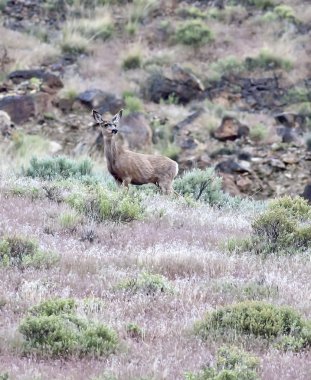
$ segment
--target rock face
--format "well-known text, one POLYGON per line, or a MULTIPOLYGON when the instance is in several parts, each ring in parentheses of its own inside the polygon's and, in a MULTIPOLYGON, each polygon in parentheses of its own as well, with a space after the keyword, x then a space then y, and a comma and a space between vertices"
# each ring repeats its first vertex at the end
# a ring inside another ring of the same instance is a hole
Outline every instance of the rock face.
POLYGON ((42 113, 47 112, 50 106, 50 98, 48 94, 42 93, 38 93, 33 95, 25 95, 7 96, 1 99, 0 100, 0 110, 2 110, 9 114, 12 121, 17 124, 21 124, 27 121, 31 118, 37 115, 42 113))
POLYGON ((249 135, 249 127, 240 123, 237 119, 227 116, 222 119, 221 125, 213 132, 213 137, 221 141, 225 141, 230 140, 232 141, 249 135))
POLYGON ((113 114, 117 113, 123 106, 123 102, 122 99, 117 97, 113 94, 97 89, 91 89, 81 93, 77 96, 77 100, 78 100, 89 109, 95 109, 102 114, 106 112, 113 114))

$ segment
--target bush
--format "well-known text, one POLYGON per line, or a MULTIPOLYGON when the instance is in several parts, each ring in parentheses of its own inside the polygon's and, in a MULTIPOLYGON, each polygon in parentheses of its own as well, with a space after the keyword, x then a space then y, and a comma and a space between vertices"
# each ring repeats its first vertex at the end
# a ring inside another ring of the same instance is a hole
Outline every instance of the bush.
POLYGON ((276 6, 273 11, 277 14, 277 16, 283 19, 294 20, 295 20, 295 16, 293 8, 290 6, 282 4, 276 6))
POLYGON ((274 0, 232 0, 232 2, 234 5, 253 6, 260 9, 265 10, 271 8, 275 6, 274 0))
POLYGON ((127 95, 124 97, 125 107, 125 111, 124 113, 125 115, 136 112, 142 112, 143 110, 143 104, 141 100, 137 97, 134 95, 127 95))
POLYGON ((88 195, 83 195, 79 193, 72 193, 67 199, 67 203, 76 210, 90 218, 100 222, 107 220, 118 222, 130 222, 130 221, 143 218, 144 210, 141 197, 137 194, 130 194, 127 190, 111 191, 98 187, 94 188, 89 190, 88 195))
POLYGON ((117 337, 114 331, 103 325, 94 323, 78 317, 76 313, 74 300, 70 299, 57 299, 45 302, 30 310, 31 315, 23 319, 19 327, 19 330, 25 339, 24 344, 25 353, 34 353, 44 356, 48 356, 89 355, 100 356, 112 353, 117 349, 117 337))
POLYGON ((29 266, 38 267, 50 267, 58 261, 59 257, 54 253, 47 253, 40 250, 37 242, 24 237, 16 236, 11 237, 7 236, 0 240, 0 264, 7 266, 15 266, 21 269, 29 266))
POLYGON ((75 161, 63 156, 59 156, 61 157, 40 159, 34 157, 31 159, 29 168, 27 168, 24 172, 25 175, 33 178, 40 178, 46 180, 76 178, 86 177, 92 175, 92 164, 90 160, 86 159, 80 162, 75 161))
POLYGON ((171 292, 172 290, 168 284, 164 276, 156 274, 142 273, 138 277, 121 282, 118 286, 118 289, 120 289, 134 294, 139 293, 144 293, 147 295, 153 295, 160 292, 171 292))
POLYGON ((245 68, 242 61, 241 63, 237 58, 233 56, 230 56, 223 59, 219 59, 219 60, 211 64, 210 67, 212 73, 211 75, 213 80, 219 80, 222 76, 227 75, 238 74, 245 70, 245 68))
POLYGON ((59 216, 58 220, 61 227, 67 230, 69 230, 74 231, 77 227, 78 225, 81 221, 81 216, 80 216, 74 211, 70 211, 72 212, 65 212, 59 215, 59 216))
POLYGON ((198 169, 194 169, 184 174, 179 178, 174 181, 174 189, 181 195, 190 197, 197 201, 202 201, 208 203, 212 205, 218 204, 222 204, 225 200, 225 196, 221 188, 222 181, 220 177, 217 176, 212 168, 208 168, 204 170, 198 169))
POLYGON ((212 40, 212 33, 205 23, 200 20, 189 20, 179 25, 176 31, 175 37, 177 42, 186 45, 190 45, 196 47, 200 47, 198 46, 204 45, 212 40))
POLYGON ((279 57, 274 54, 268 50, 262 50, 258 56, 256 57, 250 57, 245 59, 245 65, 246 69, 251 70, 262 69, 267 70, 271 70, 282 69, 286 71, 290 71, 293 67, 293 63, 289 60, 282 57, 279 57))
POLYGON ((311 217, 311 207, 306 200, 300 197, 293 198, 286 196, 270 202, 267 210, 256 218, 252 225, 253 230, 254 242, 259 250, 265 253, 281 251, 291 253, 298 249, 303 250, 307 249, 311 241, 311 227, 310 223, 311 217))
POLYGON ((213 312, 208 313, 205 319, 197 324, 195 328, 197 334, 206 339, 213 333, 229 336, 230 332, 248 335, 252 335, 266 339, 269 341, 276 341, 276 338, 282 338, 286 336, 292 337, 296 339, 301 338, 303 343, 300 347, 305 347, 311 344, 311 335, 310 322, 303 320, 301 316, 295 311, 288 307, 279 307, 260 301, 247 301, 220 308, 213 312))
POLYGON ((193 374, 189 373, 186 376, 186 380, 255 380, 259 379, 256 371, 259 365, 259 359, 235 347, 221 347, 217 353, 216 368, 208 367, 197 374, 193 374))

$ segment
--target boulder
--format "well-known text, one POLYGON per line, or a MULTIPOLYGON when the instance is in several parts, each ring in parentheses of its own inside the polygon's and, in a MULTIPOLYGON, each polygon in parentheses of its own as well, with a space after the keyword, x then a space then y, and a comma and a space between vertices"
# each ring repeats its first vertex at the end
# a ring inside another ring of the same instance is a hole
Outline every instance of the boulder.
POLYGON ((38 93, 31 95, 16 95, 3 97, 0 101, 0 109, 8 113, 12 121, 17 124, 21 124, 27 121, 31 118, 38 115, 48 111, 50 107, 50 98, 48 94, 44 93, 38 93))
POLYGON ((56 75, 48 72, 42 69, 32 69, 30 70, 19 70, 11 72, 7 77, 15 84, 20 84, 21 82, 35 78, 42 80, 41 90, 51 93, 52 92, 56 92, 63 87, 63 83, 60 78, 56 75))
POLYGON ((213 137, 221 141, 228 141, 228 140, 232 141, 249 135, 249 127, 241 123, 235 118, 229 116, 225 116, 222 120, 221 124, 213 133, 213 137))
POLYGON ((203 86, 199 80, 193 74, 182 68, 178 65, 174 65, 172 69, 172 73, 171 77, 165 75, 161 72, 158 72, 151 74, 143 91, 147 99, 156 103, 158 103, 162 100, 166 100, 173 96, 177 103, 186 104, 195 99, 202 98, 203 94, 203 86))
POLYGON ((311 183, 310 183, 306 185, 302 194, 300 195, 304 198, 311 204, 311 183))
POLYGON ((243 166, 245 165, 238 163, 232 159, 229 160, 226 160, 221 162, 216 165, 215 170, 224 173, 232 174, 235 173, 249 173, 249 169, 243 166))
POLYGON ((97 89, 90 89, 78 94, 77 99, 85 106, 89 109, 95 109, 102 114, 106 112, 113 114, 117 113, 124 105, 122 99, 115 96, 114 94, 97 89))
POLYGON ((285 112, 275 115, 274 118, 277 123, 289 128, 304 128, 306 121, 306 117, 303 115, 291 112, 285 112))
POLYGON ((149 147, 152 143, 152 130, 145 116, 142 113, 136 112, 125 116, 121 118, 119 130, 130 149, 141 149, 149 147))

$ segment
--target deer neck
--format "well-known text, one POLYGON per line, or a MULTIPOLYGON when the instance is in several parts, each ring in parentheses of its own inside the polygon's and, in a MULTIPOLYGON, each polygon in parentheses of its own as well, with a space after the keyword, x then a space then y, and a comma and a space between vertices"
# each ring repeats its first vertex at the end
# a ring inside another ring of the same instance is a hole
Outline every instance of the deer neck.
POLYGON ((115 136, 108 136, 110 137, 105 136, 104 139, 104 146, 105 156, 107 161, 108 169, 110 172, 114 171, 115 165, 118 158, 122 150, 122 149, 116 141, 115 136))

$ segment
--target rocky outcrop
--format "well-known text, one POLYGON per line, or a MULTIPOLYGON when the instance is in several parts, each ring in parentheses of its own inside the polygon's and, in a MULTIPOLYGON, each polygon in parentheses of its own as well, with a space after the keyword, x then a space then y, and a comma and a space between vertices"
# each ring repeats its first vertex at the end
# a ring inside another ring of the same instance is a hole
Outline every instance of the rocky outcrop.
POLYGON ((228 140, 232 141, 249 135, 249 127, 241 123, 235 118, 227 116, 222 119, 221 125, 213 132, 213 137, 221 141, 228 141, 228 140))
POLYGON ((5 112, 4 111, 0 111, 0 135, 3 137, 7 137, 11 136, 12 131, 14 128, 15 127, 11 120, 10 116, 5 112))
POLYGON ((97 89, 90 89, 78 94, 77 99, 81 104, 85 106, 89 109, 95 109, 102 114, 108 112, 114 114, 118 112, 124 105, 122 99, 111 93, 107 92, 97 89))

